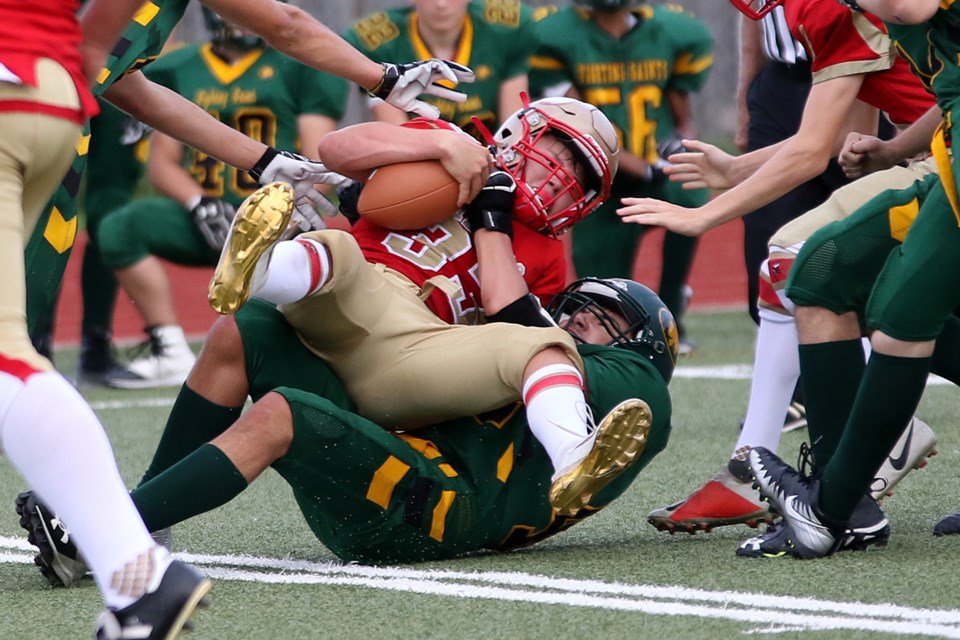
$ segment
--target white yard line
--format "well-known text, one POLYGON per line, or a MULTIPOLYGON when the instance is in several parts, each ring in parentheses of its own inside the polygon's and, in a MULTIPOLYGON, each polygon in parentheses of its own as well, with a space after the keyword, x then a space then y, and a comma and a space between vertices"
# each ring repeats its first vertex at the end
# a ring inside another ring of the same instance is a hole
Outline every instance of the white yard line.
MULTIPOLYGON (((918 635, 941 638, 960 638, 960 610, 911 608, 893 604, 869 604, 747 592, 712 591, 676 586, 660 586, 559 578, 516 572, 469 572, 378 567, 286 560, 262 557, 180 553, 178 557, 202 567, 207 574, 216 579, 268 584, 347 586, 436 596, 572 606, 670 616, 726 620, 745 623, 744 635, 774 634, 800 630, 847 630, 899 635, 918 635)), ((24 538, 0 536, 0 563, 30 563, 32 558, 31 547, 24 538)))

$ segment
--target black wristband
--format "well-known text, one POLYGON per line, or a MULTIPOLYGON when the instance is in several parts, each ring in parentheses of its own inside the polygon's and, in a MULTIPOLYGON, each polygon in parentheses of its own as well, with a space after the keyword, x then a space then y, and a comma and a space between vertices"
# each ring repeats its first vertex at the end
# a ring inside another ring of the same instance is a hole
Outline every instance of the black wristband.
POLYGON ((472 232, 483 229, 507 234, 512 240, 513 236, 512 212, 492 209, 481 209, 468 206, 466 212, 466 218, 472 232))
POLYGON ((382 63, 383 69, 383 75, 377 85, 368 91, 369 96, 385 99, 390 93, 396 85, 400 76, 400 69, 398 65, 386 63, 382 63))
POLYGON ((249 172, 257 181, 259 181, 263 172, 273 159, 279 154, 278 150, 272 147, 268 147, 267 149, 249 172))
POLYGON ((545 316, 538 300, 531 294, 526 294, 506 306, 496 313, 484 316, 488 322, 503 322, 534 327, 552 327, 556 325, 545 316))

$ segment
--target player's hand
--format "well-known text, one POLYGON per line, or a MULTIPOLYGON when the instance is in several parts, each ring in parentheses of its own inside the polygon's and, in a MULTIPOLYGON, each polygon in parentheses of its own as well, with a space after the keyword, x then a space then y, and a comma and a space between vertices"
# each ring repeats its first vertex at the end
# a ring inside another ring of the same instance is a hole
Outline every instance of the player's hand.
POLYGON ((443 86, 438 82, 445 80, 453 84, 475 82, 475 73, 469 68, 453 62, 434 58, 427 60, 401 64, 383 63, 384 72, 380 82, 368 93, 408 112, 412 112, 429 119, 439 119, 440 113, 436 107, 418 99, 421 94, 428 94, 455 102, 465 102, 466 96, 463 92, 443 86))
POLYGON ((710 226, 698 209, 690 209, 667 202, 650 198, 623 198, 621 201, 624 206, 618 209, 617 213, 623 222, 663 227, 678 234, 689 236, 698 236, 708 230, 710 226))
POLYGON ((854 132, 848 134, 838 158, 839 163, 848 178, 855 179, 862 177, 870 173, 887 169, 896 164, 899 159, 894 154, 889 152, 889 144, 877 137, 854 132))
POLYGON ((312 160, 301 155, 269 147, 250 172, 262 186, 277 181, 286 182, 292 186, 296 200, 296 210, 304 221, 300 228, 322 228, 326 226, 318 212, 330 216, 336 215, 337 209, 325 196, 316 189, 317 184, 341 185, 348 183, 349 179, 328 169, 322 162, 312 160))
POLYGON ((201 196, 188 203, 188 208, 193 222, 209 246, 219 252, 223 246, 235 215, 235 210, 233 206, 219 199, 205 196, 201 196))
POLYGON ((491 173, 484 186, 475 199, 466 205, 464 211, 466 219, 472 232, 483 229, 504 233, 513 238, 513 227, 512 220, 517 188, 516 182, 511 175, 503 171, 496 171, 491 173))
POLYGON ((441 153, 440 161, 446 171, 457 180, 460 186, 457 205, 462 207, 475 198, 486 183, 493 165, 493 157, 487 147, 477 144, 475 140, 464 134, 453 132, 443 137, 440 145, 441 153))
POLYGON ((680 142, 687 151, 672 154, 669 158, 670 166, 664 168, 664 172, 671 181, 683 182, 683 189, 698 189, 702 188, 727 189, 737 184, 732 176, 734 157, 715 146, 701 141, 684 139, 680 142))

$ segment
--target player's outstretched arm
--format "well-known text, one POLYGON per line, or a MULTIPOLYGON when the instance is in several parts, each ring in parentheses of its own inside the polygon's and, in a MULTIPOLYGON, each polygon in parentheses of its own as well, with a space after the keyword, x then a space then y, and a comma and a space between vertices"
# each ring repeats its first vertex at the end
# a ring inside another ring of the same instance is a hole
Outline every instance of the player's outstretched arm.
POLYGON ((83 31, 83 41, 79 47, 83 58, 83 69, 88 81, 94 83, 107 61, 108 56, 137 10, 143 4, 142 0, 90 0, 84 7, 79 20, 83 31))
POLYGON ((274 0, 202 0, 204 4, 227 20, 250 30, 264 38, 272 47, 310 66, 348 79, 395 106, 434 119, 440 116, 435 107, 417 99, 419 95, 427 93, 458 102, 464 101, 466 97, 463 93, 438 84, 442 79, 454 83, 474 81, 474 73, 469 69, 452 62, 433 59, 402 64, 379 64, 368 58, 308 13, 294 6, 274 0))
POLYGON ((368 122, 344 128, 326 135, 320 142, 319 153, 325 164, 333 170, 359 181, 365 181, 373 169, 384 165, 424 160, 439 160, 447 171, 460 183, 460 195, 457 202, 461 206, 476 197, 489 175, 492 158, 487 148, 459 131, 440 129, 420 129, 379 122, 368 122))

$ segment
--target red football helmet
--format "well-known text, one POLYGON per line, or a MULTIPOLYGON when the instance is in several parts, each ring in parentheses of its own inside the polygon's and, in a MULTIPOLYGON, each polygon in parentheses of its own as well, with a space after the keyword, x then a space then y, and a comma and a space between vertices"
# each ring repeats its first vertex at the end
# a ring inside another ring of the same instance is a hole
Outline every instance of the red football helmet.
POLYGON ((516 220, 537 231, 557 237, 594 210, 609 196, 612 179, 617 169, 618 138, 613 125, 595 106, 570 98, 548 98, 529 103, 524 95, 524 107, 508 118, 493 136, 498 166, 513 176, 517 183, 516 220), (579 178, 566 170, 557 158, 536 148, 537 141, 549 134, 560 140, 574 155, 583 175, 579 178), (525 179, 532 162, 546 170, 546 177, 533 185, 525 179), (558 201, 572 199, 572 204, 555 211, 558 201))
POLYGON ((760 20, 774 9, 783 4, 784 0, 729 0, 739 11, 752 20, 760 20))

